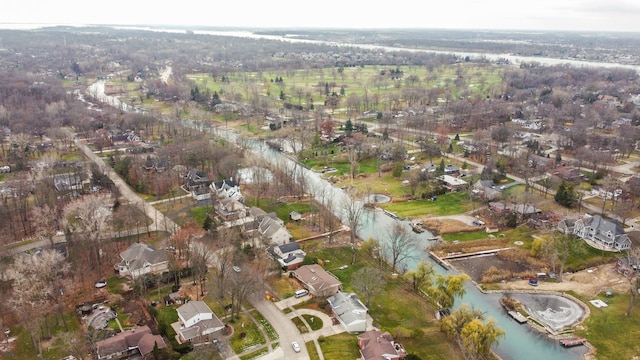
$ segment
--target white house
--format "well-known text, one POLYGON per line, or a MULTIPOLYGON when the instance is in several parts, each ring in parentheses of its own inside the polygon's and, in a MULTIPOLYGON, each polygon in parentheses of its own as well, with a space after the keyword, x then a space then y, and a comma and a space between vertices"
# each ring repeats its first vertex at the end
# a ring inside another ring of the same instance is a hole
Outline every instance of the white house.
POLYGON ((293 270, 301 266, 306 255, 306 254, 299 246, 298 242, 291 242, 286 244, 282 245, 273 244, 266 249, 267 255, 271 258, 279 262, 280 266, 284 267, 286 266, 288 270, 293 270))
POLYGON ((612 251, 620 251, 630 249, 631 242, 621 225, 616 221, 607 220, 598 215, 594 216, 589 216, 576 220, 573 227, 573 234, 583 239, 594 243, 599 246, 612 251))
POLYGON ((328 302, 333 312, 346 331, 350 333, 362 332, 366 331, 367 315, 368 309, 359 299, 355 293, 346 293, 341 291, 328 298, 328 302))
POLYGON ((121 276, 129 276, 134 279, 135 279, 142 275, 149 273, 162 273, 168 271, 168 257, 166 251, 162 249, 157 250, 149 245, 141 243, 135 243, 120 254, 122 261, 114 266, 115 270, 118 271, 121 276))
POLYGON ((211 183, 210 187, 213 192, 219 197, 226 197, 231 198, 238 201, 243 201, 243 197, 238 184, 232 178, 231 178, 211 183))
POLYGON ((177 333, 176 338, 179 343, 183 343, 187 341, 193 341, 200 336, 200 341, 206 341, 208 336, 225 328, 222 322, 203 301, 189 301, 177 309, 179 321, 171 325, 177 333))

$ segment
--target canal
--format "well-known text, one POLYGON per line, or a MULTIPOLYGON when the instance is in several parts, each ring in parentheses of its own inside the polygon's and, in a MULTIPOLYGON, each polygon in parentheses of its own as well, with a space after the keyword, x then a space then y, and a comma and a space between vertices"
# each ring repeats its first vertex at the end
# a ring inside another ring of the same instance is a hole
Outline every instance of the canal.
MULTIPOLYGON (((586 347, 565 348, 561 347, 558 341, 549 339, 546 335, 535 331, 526 324, 522 325, 510 318, 499 303, 500 294, 486 294, 481 292, 470 280, 466 285, 466 294, 456 301, 455 307, 465 303, 485 312, 486 316, 494 318, 499 326, 505 331, 506 335, 493 350, 504 360, 524 360, 557 359, 575 360, 582 359, 583 354, 587 351, 586 347)), ((235 142, 240 143, 251 152, 272 164, 288 168, 300 183, 304 183, 307 191, 312 192, 318 201, 324 203, 330 200, 336 215, 346 224, 345 203, 351 201, 348 193, 344 190, 335 186, 323 179, 321 175, 302 166, 285 154, 274 150, 263 143, 255 140, 238 139, 236 134, 228 130, 208 128, 207 130, 235 142)), ((357 234, 362 239, 374 238, 381 242, 386 240, 384 236, 386 229, 390 229, 398 222, 410 229, 410 222, 396 219, 379 210, 370 210, 365 208, 362 217, 361 225, 358 229, 357 234)), ((450 271, 456 273, 456 270, 447 270, 438 265, 430 259, 426 250, 432 245, 432 234, 426 232, 416 235, 420 245, 412 260, 403 265, 406 269, 414 269, 419 261, 425 259, 432 263, 437 272, 444 274, 450 271)))

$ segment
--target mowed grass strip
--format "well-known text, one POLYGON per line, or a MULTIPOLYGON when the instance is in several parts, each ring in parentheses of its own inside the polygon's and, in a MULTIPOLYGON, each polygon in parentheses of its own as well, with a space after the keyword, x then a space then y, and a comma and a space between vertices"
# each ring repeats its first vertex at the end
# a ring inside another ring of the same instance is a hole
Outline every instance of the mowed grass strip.
POLYGON ((381 208, 394 213, 401 218, 414 217, 427 215, 442 216, 464 213, 471 210, 471 203, 468 201, 469 197, 466 192, 461 191, 438 196, 436 201, 428 200, 419 200, 395 203, 382 204, 381 208))

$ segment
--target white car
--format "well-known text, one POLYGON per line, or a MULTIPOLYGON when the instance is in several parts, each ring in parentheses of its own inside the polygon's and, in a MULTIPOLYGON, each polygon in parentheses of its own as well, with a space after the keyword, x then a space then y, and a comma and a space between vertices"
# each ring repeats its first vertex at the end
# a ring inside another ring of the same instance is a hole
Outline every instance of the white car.
POLYGON ((292 342, 292 347, 295 352, 300 352, 301 350, 300 345, 295 341, 292 342))
POLYGON ((106 287, 107 284, 105 280, 100 281, 95 283, 95 288, 102 288, 106 287))

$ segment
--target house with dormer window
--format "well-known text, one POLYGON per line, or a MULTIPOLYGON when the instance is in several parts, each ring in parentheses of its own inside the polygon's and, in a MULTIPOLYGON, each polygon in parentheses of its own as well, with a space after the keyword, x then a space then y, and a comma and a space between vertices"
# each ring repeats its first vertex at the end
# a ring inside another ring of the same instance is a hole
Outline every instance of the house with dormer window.
POLYGON ((631 242, 623 228, 617 221, 605 219, 598 215, 594 216, 586 216, 580 219, 576 220, 573 226, 573 234, 582 239, 586 240, 588 244, 596 247, 611 251, 622 251, 631 248, 631 242))
POLYGON ((140 243, 135 243, 120 254, 122 261, 114 266, 115 270, 118 271, 119 275, 130 277, 134 280, 140 276, 150 273, 162 273, 168 271, 168 265, 169 263, 167 253, 164 249, 155 250, 151 245, 140 243))

